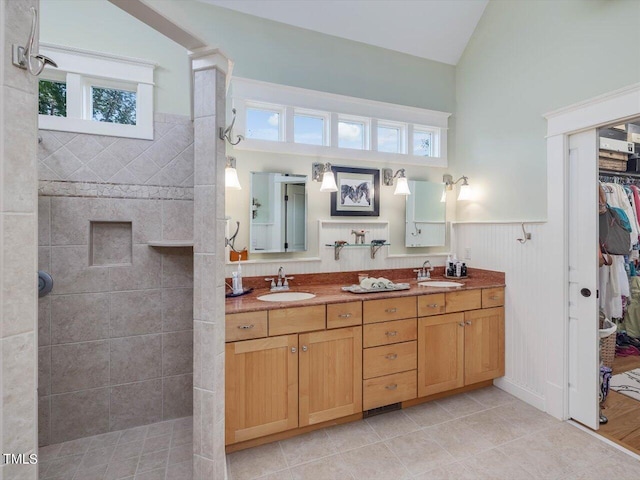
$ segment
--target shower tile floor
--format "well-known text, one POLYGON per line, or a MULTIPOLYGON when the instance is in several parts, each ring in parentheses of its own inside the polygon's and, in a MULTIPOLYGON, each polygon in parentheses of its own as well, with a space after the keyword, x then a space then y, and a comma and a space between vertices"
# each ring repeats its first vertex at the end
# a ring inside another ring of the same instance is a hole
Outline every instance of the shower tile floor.
POLYGON ((121 479, 134 480, 192 480, 193 430, 192 416, 182 418, 75 440, 39 448, 39 480, 117 480, 121 479))

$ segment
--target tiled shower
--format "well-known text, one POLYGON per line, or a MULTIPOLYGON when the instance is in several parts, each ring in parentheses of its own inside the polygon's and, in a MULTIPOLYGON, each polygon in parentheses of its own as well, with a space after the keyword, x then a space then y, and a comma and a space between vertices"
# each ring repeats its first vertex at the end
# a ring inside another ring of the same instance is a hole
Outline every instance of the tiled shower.
POLYGON ((49 131, 40 131, 39 158, 39 269, 50 272, 54 280, 53 293, 39 300, 39 386, 39 442, 42 446, 192 415, 193 393, 193 253, 191 248, 151 247, 148 242, 163 240, 193 240, 193 126, 187 117, 157 114, 155 118, 155 139, 151 141, 49 131))

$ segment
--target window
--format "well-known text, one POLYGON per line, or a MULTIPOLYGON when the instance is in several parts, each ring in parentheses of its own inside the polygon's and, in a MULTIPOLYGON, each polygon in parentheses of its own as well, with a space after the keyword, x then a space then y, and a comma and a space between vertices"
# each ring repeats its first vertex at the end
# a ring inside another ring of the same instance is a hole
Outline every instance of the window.
POLYGON ((129 125, 136 125, 136 92, 109 88, 103 88, 92 86, 91 91, 92 119, 96 121, 122 124, 129 125))
POLYGON ((377 135, 377 151, 391 153, 405 153, 405 147, 406 125, 387 122, 378 122, 377 135))
POLYGON ((432 131, 422 130, 414 127, 413 142, 413 154, 419 156, 431 157, 434 156, 434 132, 432 131))
POLYGON ((281 137, 280 133, 281 129, 281 116, 280 112, 276 111, 257 108, 247 108, 246 113, 246 138, 274 141, 279 141, 281 137))
POLYGON ((51 45, 41 43, 40 48, 43 54, 53 58, 59 66, 57 69, 46 67, 39 85, 39 128, 43 129, 133 138, 153 139, 153 71, 156 65, 146 61, 51 45))
POLYGON ((67 103, 66 93, 67 87, 65 81, 58 81, 41 79, 39 82, 39 114, 53 116, 66 117, 67 103))
POLYGON ((313 145, 327 145, 325 132, 326 126, 326 121, 324 117, 307 114, 298 113, 294 115, 294 142, 297 143, 313 145))
POLYGON ((346 148, 363 150, 367 149, 367 125, 365 121, 349 120, 344 120, 338 121, 338 148, 346 148))

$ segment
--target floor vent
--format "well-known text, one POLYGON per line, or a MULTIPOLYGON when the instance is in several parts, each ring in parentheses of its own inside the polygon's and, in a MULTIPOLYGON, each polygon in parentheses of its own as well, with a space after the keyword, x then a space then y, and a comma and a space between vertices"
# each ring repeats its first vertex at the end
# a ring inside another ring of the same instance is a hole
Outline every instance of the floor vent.
POLYGON ((393 411, 401 410, 401 402, 392 404, 365 411, 363 413, 363 418, 366 418, 393 411))

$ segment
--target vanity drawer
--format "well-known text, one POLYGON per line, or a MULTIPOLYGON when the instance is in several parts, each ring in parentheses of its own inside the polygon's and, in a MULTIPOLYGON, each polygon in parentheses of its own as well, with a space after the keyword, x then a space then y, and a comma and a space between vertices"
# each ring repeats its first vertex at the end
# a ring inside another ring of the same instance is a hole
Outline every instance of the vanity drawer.
POLYGON ((350 302, 327 305, 327 328, 329 329, 360 325, 362 324, 362 301, 357 301, 355 302, 350 302))
POLYGON ((368 410, 379 407, 413 399, 417 397, 417 371, 413 370, 407 372, 399 373, 376 378, 369 379, 363 381, 363 410, 368 410))
POLYGON ((456 292, 445 293, 445 309, 446 313, 458 312, 460 311, 480 309, 482 306, 482 302, 481 298, 482 294, 480 289, 471 290, 456 292))
POLYGON ((377 300, 363 301, 363 319, 365 324, 393 320, 411 318, 417 316, 417 307, 416 296, 411 297, 391 298, 377 300))
POLYGON ((269 336, 283 335, 318 330, 325 330, 326 321, 325 323, 326 312, 325 305, 318 305, 314 306, 286 308, 269 311, 268 319, 269 329, 268 327, 269 336))
POLYGON ((266 337, 267 335, 267 311, 256 311, 243 313, 229 314, 225 316, 225 326, 226 336, 225 341, 228 342, 266 337))
POLYGON ((435 294, 420 296, 418 298, 418 315, 419 317, 443 314, 445 313, 445 293, 435 294))
POLYGON ((482 289, 482 308, 488 308, 500 306, 504 305, 504 287, 496 287, 498 288, 482 289))
POLYGON ((397 343, 405 342, 417 339, 417 319, 408 319, 395 321, 379 323, 364 326, 363 345, 364 348, 397 343))
POLYGON ((363 378, 366 379, 417 369, 417 341, 401 343, 365 349, 363 352, 363 378))

